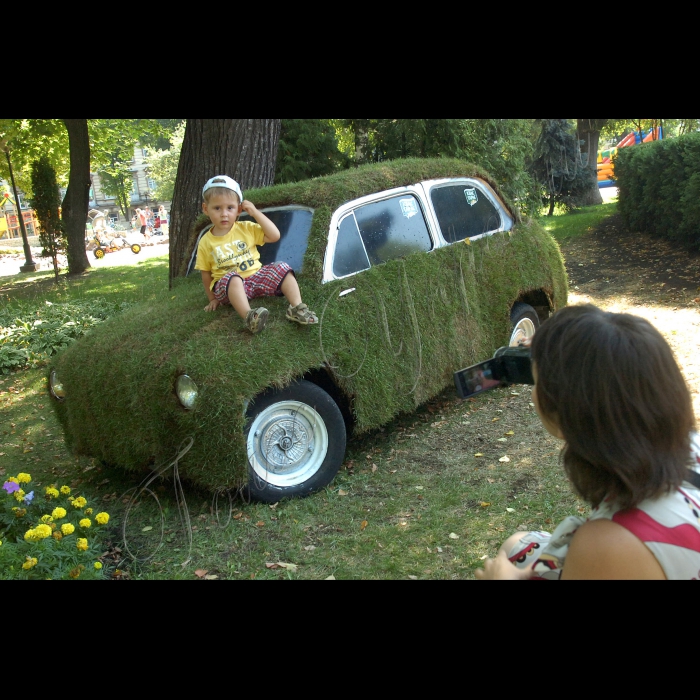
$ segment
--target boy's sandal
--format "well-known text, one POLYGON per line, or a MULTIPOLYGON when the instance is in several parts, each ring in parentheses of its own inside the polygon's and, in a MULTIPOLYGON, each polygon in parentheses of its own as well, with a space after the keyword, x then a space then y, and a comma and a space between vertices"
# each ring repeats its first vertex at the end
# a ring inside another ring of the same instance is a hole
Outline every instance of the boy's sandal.
POLYGON ((286 318, 291 321, 304 325, 318 324, 318 317, 310 310, 306 304, 301 303, 294 307, 289 306, 286 313, 286 318))
POLYGON ((251 333, 256 334, 263 330, 266 324, 267 318, 269 314, 268 310, 263 307, 255 309, 250 309, 247 314, 245 320, 247 328, 251 333))

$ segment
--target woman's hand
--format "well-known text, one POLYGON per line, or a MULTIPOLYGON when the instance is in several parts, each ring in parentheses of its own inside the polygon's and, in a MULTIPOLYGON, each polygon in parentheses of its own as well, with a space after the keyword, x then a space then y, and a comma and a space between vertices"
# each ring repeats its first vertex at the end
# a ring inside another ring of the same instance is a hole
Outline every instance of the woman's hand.
POLYGON ((209 302, 209 303, 204 309, 205 312, 214 311, 218 308, 219 304, 219 300, 214 299, 209 302))
POLYGON ((520 569, 511 563, 505 553, 501 551, 496 557, 487 559, 484 563, 484 568, 475 570, 475 575, 478 580, 526 580, 532 577, 532 571, 528 569, 520 569))

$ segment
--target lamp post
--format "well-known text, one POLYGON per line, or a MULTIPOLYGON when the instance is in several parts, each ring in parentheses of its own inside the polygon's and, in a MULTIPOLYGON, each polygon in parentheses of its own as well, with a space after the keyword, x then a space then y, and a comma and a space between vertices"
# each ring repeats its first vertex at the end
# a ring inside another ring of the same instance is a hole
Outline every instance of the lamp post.
POLYGON ((25 264, 20 267, 20 272, 34 272, 38 269, 38 265, 33 261, 20 205, 20 202, 16 186, 9 152, 9 147, 5 139, 0 139, 0 147, 5 153, 8 165, 15 201, 15 209, 18 217, 20 229, 23 240, 23 245, 25 257, 25 264))

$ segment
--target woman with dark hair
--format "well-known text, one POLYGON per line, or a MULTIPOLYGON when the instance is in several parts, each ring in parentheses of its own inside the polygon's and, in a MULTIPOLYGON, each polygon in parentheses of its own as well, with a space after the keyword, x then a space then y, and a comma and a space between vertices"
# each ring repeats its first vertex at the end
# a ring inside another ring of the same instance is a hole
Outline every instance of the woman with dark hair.
POLYGON ((605 312, 591 305, 565 307, 545 322, 532 339, 533 403, 546 430, 566 443, 560 456, 574 490, 593 507, 588 519, 573 516, 564 520, 552 534, 544 532, 516 533, 505 542, 496 556, 475 572, 478 579, 700 579, 700 448, 689 390, 667 342, 647 320, 632 315, 605 312))

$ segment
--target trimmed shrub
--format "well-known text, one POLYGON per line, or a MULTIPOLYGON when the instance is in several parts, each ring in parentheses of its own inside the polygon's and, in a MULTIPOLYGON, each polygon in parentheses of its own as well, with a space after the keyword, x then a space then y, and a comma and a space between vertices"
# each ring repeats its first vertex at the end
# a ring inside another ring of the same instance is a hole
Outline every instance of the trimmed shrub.
POLYGON ((671 140, 658 141, 619 151, 615 161, 615 174, 619 189, 619 211, 625 227, 629 230, 649 233, 670 238, 691 249, 700 249, 700 134, 692 134, 671 140))

